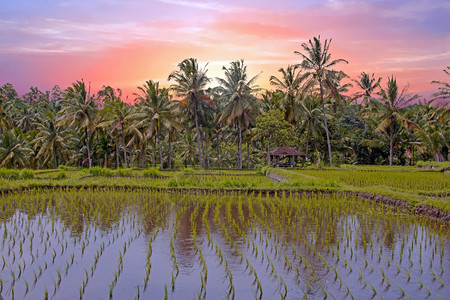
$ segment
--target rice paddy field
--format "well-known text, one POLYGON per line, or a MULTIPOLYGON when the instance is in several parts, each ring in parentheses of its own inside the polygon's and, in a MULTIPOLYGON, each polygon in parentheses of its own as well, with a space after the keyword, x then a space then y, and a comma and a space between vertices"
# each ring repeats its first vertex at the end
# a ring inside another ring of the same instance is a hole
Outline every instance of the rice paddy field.
POLYGON ((340 192, 347 190, 358 191, 379 188, 385 192, 390 189, 405 197, 414 197, 414 204, 426 203, 447 208, 449 188, 449 174, 440 172, 317 170, 270 170, 284 180, 278 182, 252 171, 193 171, 163 172, 157 176, 144 176, 143 170, 105 176, 94 176, 85 170, 72 170, 61 176, 62 171, 36 172, 33 179, 0 179, 1 194, 0 199, 0 295, 6 299, 309 299, 408 299, 446 299, 450 293, 450 228, 449 222, 415 214, 406 209, 360 198, 356 194, 340 192), (423 195, 424 191, 445 194, 438 196, 423 195), (298 194, 299 188, 318 192, 298 194))

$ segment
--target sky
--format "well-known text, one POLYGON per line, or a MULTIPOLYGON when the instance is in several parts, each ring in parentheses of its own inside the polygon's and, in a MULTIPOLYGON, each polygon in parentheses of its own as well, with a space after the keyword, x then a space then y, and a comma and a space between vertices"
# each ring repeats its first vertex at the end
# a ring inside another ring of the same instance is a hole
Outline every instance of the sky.
POLYGON ((259 74, 257 85, 270 89, 269 79, 271 75, 280 76, 279 69, 302 61, 293 51, 302 51, 301 44, 318 35, 324 40, 332 38, 330 50, 333 59, 344 58, 350 63, 337 65, 336 69, 345 71, 354 80, 363 71, 383 78, 382 83, 385 87, 388 76, 395 76, 400 87, 409 85, 409 92, 428 96, 438 88, 431 84, 432 80, 448 80, 443 70, 450 62, 450 1, 445 0, 239 0, 224 1, 174 0, 0 0, 0 84, 11 83, 20 94, 27 92, 32 85, 42 90, 49 90, 56 84, 63 88, 80 79, 90 83, 94 92, 104 85, 122 89, 130 101, 134 100, 133 93, 148 80, 159 81, 161 85, 168 86, 167 77, 183 59, 193 57, 204 67, 207 63, 208 75, 213 78, 223 76, 222 67, 237 59, 244 59, 250 77, 259 74))

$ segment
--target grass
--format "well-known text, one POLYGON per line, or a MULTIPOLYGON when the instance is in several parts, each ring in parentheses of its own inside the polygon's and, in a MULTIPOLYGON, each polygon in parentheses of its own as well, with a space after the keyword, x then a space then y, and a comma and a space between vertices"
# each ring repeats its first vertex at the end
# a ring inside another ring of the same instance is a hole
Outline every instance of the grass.
POLYGON ((121 169, 115 170, 98 167, 94 167, 90 169, 82 169, 61 167, 57 170, 41 170, 37 171, 1 169, 0 184, 0 190, 4 191, 27 188, 68 187, 118 187, 168 189, 207 189, 230 190, 292 190, 366 193, 387 196, 407 202, 412 209, 422 205, 434 207, 444 211, 450 211, 450 181, 448 173, 441 172, 437 169, 432 170, 414 167, 364 166, 343 165, 339 168, 335 167, 326 169, 315 170, 311 169, 294 169, 268 168, 268 172, 288 180, 280 183, 251 170, 196 170, 188 168, 177 171, 167 172, 152 168, 142 170, 130 169, 121 169))

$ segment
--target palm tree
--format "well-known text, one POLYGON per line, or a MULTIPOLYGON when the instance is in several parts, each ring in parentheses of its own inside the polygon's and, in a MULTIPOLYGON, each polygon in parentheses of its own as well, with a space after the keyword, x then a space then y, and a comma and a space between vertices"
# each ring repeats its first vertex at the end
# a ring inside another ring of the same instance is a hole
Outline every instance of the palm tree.
POLYGON ((124 161, 125 167, 128 168, 127 149, 125 139, 125 133, 127 122, 127 118, 130 114, 131 109, 129 105, 121 100, 120 97, 113 97, 105 99, 104 108, 100 111, 100 115, 104 118, 99 122, 98 126, 102 128, 110 128, 115 137, 116 167, 120 166, 119 154, 118 137, 119 129, 121 134, 123 151, 124 161))
POLYGON ((339 71, 329 69, 340 62, 348 63, 348 61, 341 59, 331 60, 331 54, 329 53, 329 49, 332 39, 328 40, 326 38, 323 47, 319 37, 315 37, 307 43, 301 45, 306 54, 304 54, 298 51, 293 52, 301 56, 303 60, 301 64, 304 69, 309 71, 305 73, 313 82, 319 85, 322 106, 323 116, 326 134, 330 167, 332 164, 332 157, 330 140, 326 114, 324 100, 324 86, 327 86, 334 97, 338 98, 339 94, 332 82, 332 78, 336 78, 339 71))
POLYGON ((221 114, 218 116, 218 122, 220 123, 225 121, 229 123, 236 122, 238 131, 238 168, 242 170, 242 121, 244 121, 248 127, 252 113, 256 111, 258 107, 257 99, 252 94, 260 90, 254 83, 259 75, 254 76, 249 80, 247 80, 247 68, 242 60, 231 62, 230 67, 223 67, 225 74, 225 79, 217 78, 220 85, 217 89, 219 94, 219 99, 226 103, 221 114))
POLYGON ((282 108, 284 108, 286 115, 286 120, 291 123, 297 123, 299 115, 297 102, 303 98, 301 94, 307 91, 309 87, 302 88, 301 83, 305 80, 305 76, 301 72, 301 65, 288 65, 287 69, 281 68, 278 70, 282 75, 281 80, 275 76, 270 76, 270 84, 274 86, 278 89, 284 91, 284 96, 282 100, 281 99, 282 108))
POLYGON ((24 167, 29 165, 29 159, 33 151, 28 145, 21 132, 17 127, 13 131, 9 132, 5 132, 0 135, 0 167, 24 167))
POLYGON ((180 128, 181 126, 175 117, 179 112, 179 101, 169 101, 168 89, 164 88, 159 88, 159 82, 154 82, 149 80, 141 87, 138 88, 142 94, 135 94, 139 103, 132 115, 130 115, 129 119, 135 121, 132 127, 139 128, 147 128, 148 136, 154 136, 159 149, 160 163, 160 168, 163 169, 163 162, 161 140, 161 134, 162 128, 168 128, 173 127, 180 128))
POLYGON ((306 149, 305 153, 306 159, 308 159, 309 151, 309 143, 311 136, 316 137, 320 135, 319 133, 323 134, 323 132, 325 129, 323 124, 320 119, 321 110, 321 106, 320 99, 314 95, 309 95, 303 101, 299 103, 300 116, 302 121, 300 124, 300 131, 304 133, 305 129, 307 133, 306 138, 306 149))
POLYGON ((204 168, 205 164, 202 149, 201 135, 200 135, 198 115, 199 102, 204 101, 210 102, 211 101, 206 92, 206 86, 210 81, 206 74, 208 70, 205 68, 201 69, 198 65, 197 60, 193 58, 189 58, 182 61, 178 66, 179 70, 173 72, 169 75, 168 80, 173 80, 177 83, 170 86, 171 90, 175 92, 176 96, 182 97, 182 105, 189 105, 190 113, 194 115, 199 161, 201 167, 204 168))
POLYGON ((57 124, 55 115, 50 111, 48 111, 43 119, 43 122, 36 124, 38 132, 34 140, 33 139, 34 147, 38 150, 36 158, 43 156, 44 160, 43 165, 47 165, 48 162, 53 159, 53 167, 56 169, 58 166, 58 156, 63 155, 67 157, 68 150, 69 146, 66 142, 68 138, 68 130, 62 126, 58 126, 57 124))
POLYGON ((417 125, 403 116, 401 112, 401 108, 407 105, 412 101, 418 98, 418 94, 411 97, 406 96, 407 87, 406 86, 399 95, 396 79, 392 76, 391 78, 388 78, 387 87, 387 91, 380 86, 380 91, 379 95, 383 98, 380 99, 383 105, 383 109, 379 116, 381 121, 375 131, 378 132, 382 131, 389 134, 390 152, 390 157, 389 164, 392 165, 393 163, 394 134, 395 125, 399 125, 402 127, 413 130, 420 129, 417 125))
MULTIPOLYGON (((435 99, 439 99, 444 100, 450 98, 450 83, 442 81, 432 81, 433 84, 435 84, 439 85, 438 91, 432 95, 435 97, 435 99)), ((450 76, 450 66, 447 66, 446 69, 442 70, 445 71, 443 72, 450 76)))
POLYGON ((86 90, 85 84, 83 80, 74 83, 64 91, 64 97, 58 120, 59 124, 64 123, 70 127, 75 126, 81 129, 84 133, 85 145, 87 150, 88 162, 90 168, 92 164, 89 142, 89 136, 94 127, 95 118, 97 112, 97 108, 94 103, 93 97, 90 96, 86 90))

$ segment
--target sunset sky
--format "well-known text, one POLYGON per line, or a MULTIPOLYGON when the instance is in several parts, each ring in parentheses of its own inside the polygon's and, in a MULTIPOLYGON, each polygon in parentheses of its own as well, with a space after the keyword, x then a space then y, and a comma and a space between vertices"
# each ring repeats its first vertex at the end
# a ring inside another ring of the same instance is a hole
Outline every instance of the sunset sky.
POLYGON ((82 78, 90 83, 94 91, 105 85, 123 89, 130 99, 137 86, 152 78, 168 86, 167 77, 184 58, 196 57, 201 65, 208 63, 209 75, 214 78, 222 75, 221 67, 236 59, 244 59, 251 76, 262 72, 257 83, 262 87, 269 88, 269 76, 277 74, 279 68, 300 62, 300 57, 294 54, 294 50, 302 50, 301 43, 320 34, 322 38, 334 38, 331 47, 332 58, 343 58, 349 61, 349 65, 337 65, 354 79, 362 71, 382 77, 384 86, 389 75, 396 76, 400 85, 410 84, 410 92, 428 95, 437 88, 429 83, 433 80, 446 80, 443 70, 450 62, 450 2, 446 0, 367 0, 253 0, 249 1, 131 0, 23 0, 19 1, 3 0, 0 11, 0 85, 10 81, 21 95, 33 86, 46 91, 56 84, 63 88, 82 78))

